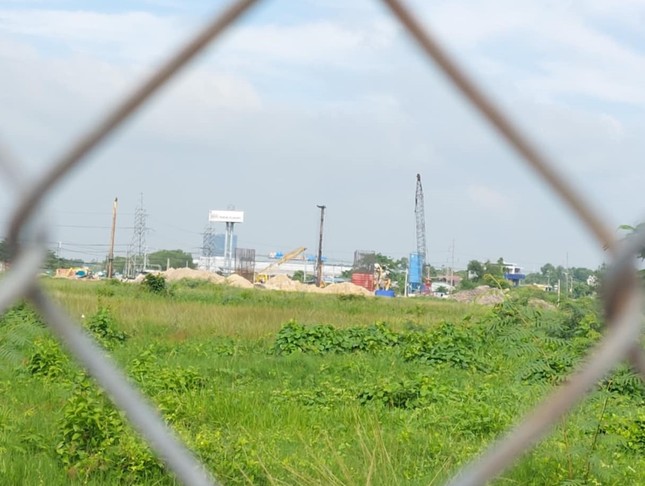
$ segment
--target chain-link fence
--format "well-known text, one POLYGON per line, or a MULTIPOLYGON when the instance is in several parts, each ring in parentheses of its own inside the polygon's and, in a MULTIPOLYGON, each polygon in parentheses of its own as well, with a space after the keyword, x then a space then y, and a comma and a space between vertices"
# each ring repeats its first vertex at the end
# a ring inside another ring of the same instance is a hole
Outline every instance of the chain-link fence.
MULTIPOLYGON (((0 152, 0 165, 7 183, 15 192, 15 207, 9 224, 7 241, 13 257, 13 264, 0 283, 0 313, 19 299, 24 297, 33 303, 49 326, 75 357, 107 392, 115 404, 123 410, 130 421, 157 454, 182 482, 193 485, 217 483, 166 426, 156 410, 128 380, 116 364, 101 352, 97 344, 46 295, 36 278, 46 254, 47 226, 38 209, 45 197, 77 166, 181 69, 259 0, 238 0, 220 13, 148 79, 138 86, 73 144, 37 178, 26 179, 19 163, 5 151, 0 152)), ((580 402, 599 380, 621 362, 627 361, 645 378, 645 354, 640 346, 642 298, 641 288, 634 267, 634 256, 645 244, 645 231, 619 244, 605 222, 591 210, 585 199, 555 170, 555 164, 542 154, 541 150, 513 125, 505 115, 461 69, 399 0, 382 0, 430 60, 435 62, 449 79, 529 166, 542 178, 585 225, 601 246, 607 249, 613 260, 608 269, 602 292, 606 321, 605 336, 578 371, 572 374, 564 385, 557 389, 501 440, 491 445, 482 456, 458 472, 451 484, 458 485, 482 484, 497 475, 534 444, 564 415, 580 402)))

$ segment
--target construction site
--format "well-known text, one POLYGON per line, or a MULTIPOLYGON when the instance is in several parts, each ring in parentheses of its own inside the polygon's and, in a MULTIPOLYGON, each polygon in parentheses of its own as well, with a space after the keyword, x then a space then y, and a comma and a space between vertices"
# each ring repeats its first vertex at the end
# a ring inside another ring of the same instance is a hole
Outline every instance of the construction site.
POLYGON ((172 268, 169 259, 166 265, 153 264, 149 261, 146 240, 147 227, 146 222, 147 214, 143 205, 143 194, 135 211, 132 236, 123 270, 117 273, 114 268, 114 244, 118 205, 118 199, 114 199, 110 247, 106 262, 105 271, 93 272, 89 267, 59 268, 54 275, 59 278, 119 278, 125 281, 140 282, 149 273, 161 274, 169 281, 189 278, 206 280, 219 284, 227 284, 237 287, 306 292, 341 293, 379 296, 383 297, 429 295, 433 293, 432 283, 429 275, 425 274, 427 248, 423 189, 420 174, 417 173, 414 204, 416 240, 416 248, 409 255, 404 284, 393 282, 390 273, 392 269, 377 261, 377 250, 355 250, 352 263, 329 261, 323 252, 325 213, 326 206, 318 205, 320 212, 319 241, 314 253, 303 246, 285 252, 277 251, 262 255, 257 255, 255 249, 239 247, 235 227, 244 223, 244 212, 230 207, 225 210, 210 210, 204 231, 201 255, 193 258, 193 268, 172 268), (218 227, 224 226, 224 232, 218 232, 218 227))

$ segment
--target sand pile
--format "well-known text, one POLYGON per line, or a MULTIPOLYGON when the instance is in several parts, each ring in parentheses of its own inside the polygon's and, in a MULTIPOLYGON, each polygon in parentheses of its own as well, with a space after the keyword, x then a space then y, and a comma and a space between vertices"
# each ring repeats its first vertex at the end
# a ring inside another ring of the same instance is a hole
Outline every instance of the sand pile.
POLYGON ((292 291, 296 291, 305 292, 309 291, 309 287, 314 287, 309 285, 304 284, 298 281, 291 280, 288 276, 284 275, 276 275, 268 280, 263 286, 267 289, 273 290, 292 291))
POLYGON ((449 296, 449 298, 465 303, 474 303, 484 305, 494 305, 504 301, 505 295, 502 290, 494 288, 485 285, 474 288, 476 289, 460 291, 449 296))
POLYGON ((217 284, 221 284, 225 282, 225 278, 217 274, 203 270, 199 270, 187 268, 171 268, 161 273, 169 282, 176 281, 183 279, 189 279, 206 280, 217 284))
MULTIPOLYGON (((292 280, 287 275, 276 275, 268 280, 262 287, 268 290, 275 290, 295 292, 362 295, 369 296, 373 295, 371 292, 364 288, 348 282, 332 284, 322 288, 292 280)), ((170 269, 163 272, 154 272, 152 273, 163 275, 168 282, 177 281, 183 279, 191 279, 206 280, 218 284, 226 284, 234 287, 247 289, 254 288, 254 284, 237 274, 232 274, 225 278, 217 274, 202 270, 198 270, 187 268, 170 269)), ((144 279, 145 275, 138 275, 134 281, 139 283, 144 279)))
POLYGON ((237 274, 231 274, 225 279, 225 283, 231 286, 239 288, 254 288, 253 282, 252 283, 241 276, 237 274))
POLYGON ((321 289, 322 293, 334 294, 355 295, 373 296, 373 293, 366 289, 350 282, 339 283, 331 284, 321 289))

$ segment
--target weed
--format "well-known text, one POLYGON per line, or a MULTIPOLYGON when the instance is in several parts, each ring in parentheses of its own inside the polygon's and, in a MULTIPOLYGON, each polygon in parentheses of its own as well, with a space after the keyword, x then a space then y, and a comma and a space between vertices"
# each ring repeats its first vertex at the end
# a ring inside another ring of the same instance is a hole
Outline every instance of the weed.
POLYGON ((46 337, 37 339, 34 343, 34 350, 27 362, 26 367, 29 373, 50 379, 58 378, 69 372, 69 359, 62 351, 58 343, 50 338, 46 337))
POLYGON ((127 335, 123 332, 118 330, 116 327, 115 321, 109 308, 107 307, 100 307, 87 321, 86 325, 88 329, 101 343, 105 348, 110 349, 112 348, 114 344, 122 343, 127 339, 127 335))
POLYGON ((56 453, 71 474, 86 478, 91 475, 110 469, 117 472, 117 476, 128 478, 145 477, 153 473, 161 473, 161 467, 158 462, 145 446, 135 437, 130 429, 126 427, 120 413, 109 403, 102 392, 84 376, 76 382, 72 394, 64 405, 63 418, 59 426, 61 438, 56 448, 56 453))

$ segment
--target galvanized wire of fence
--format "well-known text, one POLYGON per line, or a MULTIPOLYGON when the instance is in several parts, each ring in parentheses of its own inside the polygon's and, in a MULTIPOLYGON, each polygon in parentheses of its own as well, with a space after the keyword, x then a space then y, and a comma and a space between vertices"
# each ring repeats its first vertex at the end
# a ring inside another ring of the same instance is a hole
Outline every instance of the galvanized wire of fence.
MULTIPOLYGON (((132 424, 180 481, 190 485, 216 484, 215 480, 166 426, 156 410, 128 380, 115 363, 101 351, 100 347, 50 299, 39 285, 36 277, 46 255, 46 219, 37 216, 47 194, 170 79, 258 0, 238 0, 229 5, 152 75, 139 86, 57 159, 41 177, 31 181, 22 172, 20 163, 11 157, 6 150, 0 150, 0 167, 15 193, 16 206, 11 219, 7 240, 13 255, 13 264, 0 283, 0 313, 21 298, 29 299, 37 308, 45 321, 72 354, 124 412, 132 424)), ((620 362, 627 361, 645 378, 645 354, 640 346, 643 295, 634 269, 634 255, 645 246, 645 231, 640 231, 627 241, 617 244, 607 224, 592 209, 585 198, 556 170, 555 166, 454 61, 400 0, 382 0, 422 50, 444 73, 452 83, 473 105, 500 135, 547 184, 579 218, 602 246, 608 249, 613 258, 606 277, 602 294, 606 317, 606 332, 601 342, 588 356, 581 368, 570 376, 566 384, 557 389, 501 440, 491 445, 485 453, 458 472, 450 484, 462 486, 483 484, 502 472, 552 428, 559 419, 584 398, 597 382, 620 362)))

